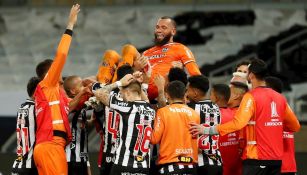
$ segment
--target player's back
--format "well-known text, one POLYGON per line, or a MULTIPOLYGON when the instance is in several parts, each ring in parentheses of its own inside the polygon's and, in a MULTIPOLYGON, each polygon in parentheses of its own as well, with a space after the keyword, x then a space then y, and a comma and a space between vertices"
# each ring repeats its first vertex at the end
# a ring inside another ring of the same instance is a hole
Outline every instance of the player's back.
MULTIPOLYGON (((237 175, 242 174, 242 162, 239 151, 240 147, 239 146, 239 132, 241 131, 235 131, 237 132, 230 133, 226 135, 222 136, 219 137, 219 147, 221 154, 223 162, 223 174, 226 175, 237 175)), ((220 108, 221 116, 221 125, 230 121, 234 118, 237 108, 220 108)))
POLYGON ((119 99, 113 94, 110 99, 110 107, 119 112, 120 116, 119 133, 119 144, 116 150, 115 160, 114 164, 124 167, 129 167, 135 169, 139 168, 144 169, 149 168, 149 144, 153 125, 153 121, 155 117, 155 112, 153 108, 151 108, 150 104, 144 101, 140 101, 126 102, 119 99))
MULTIPOLYGON (((213 165, 217 166, 221 166, 222 162, 218 144, 219 136, 217 135, 207 136, 209 135, 203 135, 199 137, 198 143, 199 149, 202 151, 199 155, 199 160, 198 165, 200 166, 213 165)), ((199 115, 200 119, 200 123, 207 126, 213 126, 219 124, 220 124, 221 120, 220 115, 220 111, 218 106, 210 100, 203 100, 205 101, 200 101, 196 103, 193 103, 187 104, 196 111, 199 115)))
POLYGON ((159 151, 159 155, 158 164, 164 164, 180 162, 183 163, 197 163, 198 148, 197 147, 197 138, 193 138, 189 131, 189 123, 193 122, 195 123, 199 123, 199 116, 194 110, 183 104, 172 104, 158 110, 156 119, 155 126, 151 142, 155 144, 160 144, 159 151), (163 126, 163 131, 161 130, 163 126))
POLYGON ((14 161, 12 169, 13 173, 25 172, 29 172, 33 170, 36 171, 36 168, 34 164, 33 154, 35 141, 35 133, 36 129, 35 118, 35 114, 34 107, 35 105, 33 100, 27 100, 26 102, 22 104, 17 113, 17 122, 16 126, 17 138, 17 159, 14 161))

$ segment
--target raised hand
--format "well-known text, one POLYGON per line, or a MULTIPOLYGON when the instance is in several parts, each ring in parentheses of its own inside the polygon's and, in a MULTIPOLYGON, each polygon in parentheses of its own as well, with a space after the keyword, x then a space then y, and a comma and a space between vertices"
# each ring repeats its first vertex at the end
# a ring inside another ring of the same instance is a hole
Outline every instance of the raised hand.
POLYGON ((133 73, 133 75, 134 79, 140 83, 143 83, 144 78, 143 77, 143 73, 139 71, 137 71, 133 73))
POLYGON ((73 28, 77 21, 77 17, 79 12, 80 12, 80 5, 78 4, 76 4, 72 6, 69 16, 68 20, 67 29, 73 30, 73 28))
POLYGON ((154 82, 158 89, 159 90, 164 90, 165 84, 165 78, 161 75, 160 74, 158 75, 154 78, 154 82))
POLYGON ((120 80, 121 84, 121 86, 126 86, 130 84, 134 79, 133 75, 132 74, 128 74, 126 75, 120 80))
POLYGON ((134 66, 133 64, 135 70, 140 71, 142 71, 148 64, 148 58, 145 56, 141 55, 139 58, 138 56, 134 62, 134 66))

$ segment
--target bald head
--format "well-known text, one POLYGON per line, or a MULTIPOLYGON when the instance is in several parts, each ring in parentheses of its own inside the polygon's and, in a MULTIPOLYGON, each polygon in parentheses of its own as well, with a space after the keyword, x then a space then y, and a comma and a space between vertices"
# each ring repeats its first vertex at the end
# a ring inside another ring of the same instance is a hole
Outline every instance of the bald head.
POLYGON ((80 90, 82 87, 82 81, 81 77, 74 75, 73 76, 69 76, 65 79, 64 84, 64 88, 67 95, 71 98, 73 98, 76 94, 80 92, 80 90))
POLYGON ((173 42, 173 38, 176 33, 176 23, 172 18, 165 16, 158 19, 155 29, 155 44, 159 46, 161 46, 170 42, 173 42))
POLYGON ((177 25, 173 18, 168 16, 164 16, 159 19, 160 20, 164 20, 170 23, 170 25, 174 28, 178 27, 177 26, 177 25))

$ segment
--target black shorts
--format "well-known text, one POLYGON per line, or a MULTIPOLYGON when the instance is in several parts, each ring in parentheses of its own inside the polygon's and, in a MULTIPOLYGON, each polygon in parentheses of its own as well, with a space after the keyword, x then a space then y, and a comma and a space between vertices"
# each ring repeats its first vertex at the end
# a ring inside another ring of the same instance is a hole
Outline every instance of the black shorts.
POLYGON ((12 175, 38 175, 38 171, 37 171, 36 167, 32 168, 13 168, 12 171, 12 175))
POLYGON ((201 166, 197 168, 197 174, 200 175, 204 174, 207 175, 221 175, 223 174, 223 170, 222 166, 214 165, 204 165, 206 166, 201 166))
POLYGON ((87 167, 87 162, 68 162, 68 175, 86 175, 88 174, 87 167))
POLYGON ((281 173, 281 165, 282 161, 280 160, 256 160, 248 159, 243 161, 243 175, 280 175, 281 173))
POLYGON ((112 175, 110 174, 111 170, 112 166, 113 166, 113 162, 107 163, 108 162, 104 162, 101 164, 100 171, 100 175, 112 175))
POLYGON ((114 175, 149 175, 149 169, 147 168, 136 168, 120 166, 115 164, 112 166, 111 173, 109 174, 114 175))

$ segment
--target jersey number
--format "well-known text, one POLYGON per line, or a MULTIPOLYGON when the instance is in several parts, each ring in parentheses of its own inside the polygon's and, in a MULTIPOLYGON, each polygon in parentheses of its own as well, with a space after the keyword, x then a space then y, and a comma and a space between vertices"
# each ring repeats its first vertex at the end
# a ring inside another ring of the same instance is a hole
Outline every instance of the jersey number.
MULTIPOLYGON (((217 135, 212 135, 211 138, 211 143, 210 140, 210 136, 208 135, 203 135, 199 138, 198 143, 199 149, 207 151, 211 150, 214 151, 218 149, 218 142, 219 136, 217 135)), ((210 125, 206 124, 202 124, 206 127, 210 127, 210 125)))
POLYGON ((119 113, 115 113, 117 114, 113 117, 113 113, 115 112, 111 111, 113 112, 109 112, 108 123, 108 131, 111 135, 112 133, 112 138, 115 139, 117 138, 117 133, 120 120, 120 118, 119 113))
POLYGON ((29 135, 28 128, 26 127, 22 127, 21 129, 19 128, 16 129, 17 135, 17 153, 18 155, 22 155, 23 151, 23 147, 25 149, 26 153, 29 151, 29 144, 28 140, 29 136, 28 133, 29 135))
POLYGON ((134 151, 137 152, 140 150, 142 151, 140 152, 147 153, 149 151, 150 137, 151 137, 152 129, 150 126, 146 126, 139 124, 137 124, 138 134, 137 140, 134 149, 134 151))

